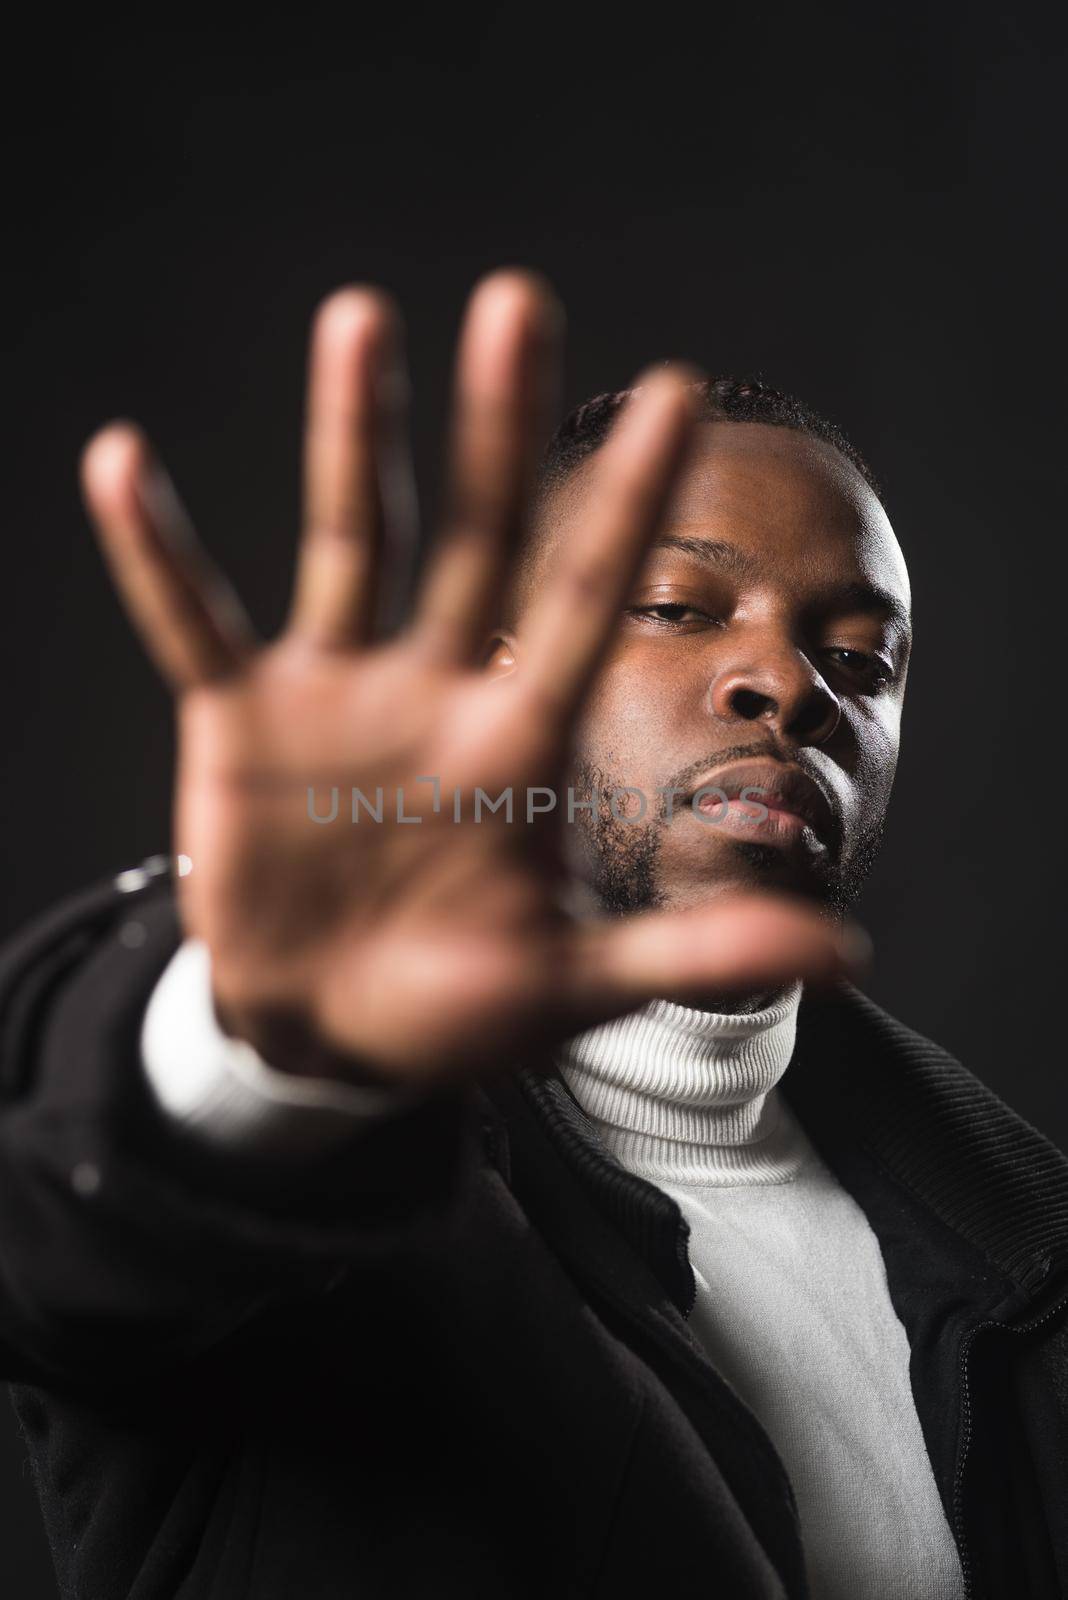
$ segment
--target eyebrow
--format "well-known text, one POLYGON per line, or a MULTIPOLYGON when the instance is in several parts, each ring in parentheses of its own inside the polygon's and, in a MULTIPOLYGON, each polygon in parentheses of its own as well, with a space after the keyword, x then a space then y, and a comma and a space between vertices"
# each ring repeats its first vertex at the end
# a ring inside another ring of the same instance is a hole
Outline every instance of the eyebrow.
POLYGON ((862 580, 835 588, 829 598, 833 606, 882 614, 907 634, 911 629, 911 617, 908 609, 896 595, 881 586, 866 580, 862 580))
POLYGON ((759 562, 729 541, 670 533, 666 533, 655 538, 652 548, 667 548, 676 549, 738 576, 754 577, 759 574, 759 562))
MULTIPOLYGON (((676 549, 729 573, 745 578, 760 577, 763 567, 757 559, 728 541, 666 532, 655 539, 652 548, 676 549)), ((867 580, 858 580, 826 590, 821 603, 829 608, 857 610, 882 615, 907 634, 912 629, 909 608, 891 591, 867 580)))

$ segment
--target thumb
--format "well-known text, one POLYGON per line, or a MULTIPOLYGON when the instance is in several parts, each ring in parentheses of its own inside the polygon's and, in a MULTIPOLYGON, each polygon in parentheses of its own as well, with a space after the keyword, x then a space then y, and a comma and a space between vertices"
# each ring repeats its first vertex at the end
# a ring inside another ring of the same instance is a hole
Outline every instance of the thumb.
POLYGON ((854 923, 841 924, 804 902, 780 895, 751 894, 727 896, 711 905, 679 911, 643 913, 615 922, 592 922, 579 929, 567 968, 575 1009, 592 1016, 589 1026, 657 998, 698 1005, 704 997, 779 987, 799 979, 828 983, 838 977, 860 977, 869 964, 871 947, 867 934, 854 923))

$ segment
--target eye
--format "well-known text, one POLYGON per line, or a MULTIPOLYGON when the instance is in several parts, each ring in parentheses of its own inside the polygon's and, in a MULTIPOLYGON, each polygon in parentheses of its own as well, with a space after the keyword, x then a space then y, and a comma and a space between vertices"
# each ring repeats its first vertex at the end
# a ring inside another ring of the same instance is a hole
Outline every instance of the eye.
POLYGON ((852 676, 862 680, 869 692, 874 692, 884 687, 894 679, 894 671, 891 665, 882 658, 849 648, 833 648, 825 652, 839 667, 852 676))
POLYGON ((661 602, 628 608, 631 615, 646 617, 662 626, 694 621, 713 621, 708 614, 695 607, 679 602, 661 602))

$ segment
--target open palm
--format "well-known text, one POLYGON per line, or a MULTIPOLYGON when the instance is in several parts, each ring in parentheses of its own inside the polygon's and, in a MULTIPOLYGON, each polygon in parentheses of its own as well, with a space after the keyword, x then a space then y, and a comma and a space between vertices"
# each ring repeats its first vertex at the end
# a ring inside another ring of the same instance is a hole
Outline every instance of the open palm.
POLYGON ((736 897, 694 910, 613 919, 578 915, 569 904, 563 803, 527 821, 528 789, 563 790, 580 711, 686 455, 694 417, 694 373, 680 365, 647 371, 597 459, 593 512, 527 608, 522 670, 492 677, 482 663, 510 579, 558 384, 561 313, 538 276, 511 270, 488 275, 471 295, 461 334, 449 435, 444 513, 409 620, 386 637, 379 622, 414 539, 400 314, 376 288, 343 288, 320 306, 312 334, 306 427, 304 524, 291 616, 279 637, 264 645, 197 544, 177 496, 139 428, 120 422, 102 429, 82 453, 82 490, 129 613, 177 695, 179 742, 174 844, 193 864, 180 886, 184 929, 208 945, 219 1016, 285 1067, 418 1080, 525 1055, 658 995, 687 1001, 714 990, 761 987, 840 968, 842 936, 815 913, 771 896, 736 897), (512 791, 512 814, 484 803, 512 791))

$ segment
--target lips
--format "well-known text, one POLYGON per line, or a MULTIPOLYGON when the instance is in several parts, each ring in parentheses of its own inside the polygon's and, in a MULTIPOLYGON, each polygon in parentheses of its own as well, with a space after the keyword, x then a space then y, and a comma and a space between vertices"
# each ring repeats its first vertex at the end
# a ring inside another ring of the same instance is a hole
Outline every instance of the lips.
MULTIPOLYGON (((786 823, 791 816, 808 826, 824 846, 833 847, 839 834, 835 813, 824 791, 797 766, 766 759, 754 759, 731 763, 703 775, 683 797, 688 808, 700 790, 719 791, 731 802, 740 802, 743 811, 731 806, 740 828, 751 827, 754 837, 767 825, 756 821, 758 804, 767 807, 771 822, 786 823), (753 820, 744 821, 746 811, 753 820)), ((709 793, 707 799, 708 810, 722 809, 720 795, 709 793)))

